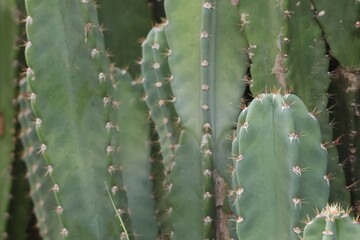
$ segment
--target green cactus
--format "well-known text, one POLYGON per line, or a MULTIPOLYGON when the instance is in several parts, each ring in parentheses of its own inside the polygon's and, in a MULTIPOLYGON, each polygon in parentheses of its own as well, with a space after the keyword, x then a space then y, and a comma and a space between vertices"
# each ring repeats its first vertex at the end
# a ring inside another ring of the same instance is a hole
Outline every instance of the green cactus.
POLYGON ((47 213, 56 211, 56 201, 52 194, 48 194, 49 190, 53 188, 53 184, 44 177, 48 175, 52 168, 46 168, 47 165, 44 159, 38 154, 36 147, 41 145, 36 132, 36 126, 34 122, 35 117, 32 112, 31 107, 31 103, 28 93, 29 91, 26 79, 20 80, 20 93, 18 97, 18 101, 20 108, 18 115, 18 119, 22 126, 22 130, 19 137, 21 138, 23 145, 23 158, 27 166, 28 172, 28 178, 31 189, 30 195, 34 203, 34 209, 37 219, 40 234, 45 238, 52 239, 57 239, 59 235, 58 231, 52 231, 52 229, 59 229, 60 222, 50 214, 47 213))
POLYGON ((360 2, 357 0, 342 2, 333 1, 330 5, 328 1, 322 0, 311 0, 312 4, 316 11, 316 18, 324 32, 326 40, 331 50, 330 52, 331 56, 335 57, 341 64, 343 66, 349 69, 359 71, 360 69, 360 55, 358 54, 360 50, 359 32, 360 24, 360 18, 359 14, 360 10, 360 2))
POLYGON ((13 103, 13 99, 15 96, 15 84, 14 80, 15 76, 15 71, 14 60, 16 51, 15 46, 15 40, 17 32, 17 29, 15 17, 15 1, 1 0, 0 3, 0 37, 1 41, 0 52, 0 147, 0 180, 1 184, 0 197, 0 238, 6 238, 6 227, 8 215, 8 209, 10 196, 11 182, 11 163, 13 159, 13 150, 15 149, 14 132, 15 127, 14 123, 15 113, 15 109, 13 103))
MULTIPOLYGON (((131 238, 136 234, 152 238, 156 233, 156 225, 152 217, 151 185, 148 179, 150 174, 149 151, 147 140, 149 132, 145 117, 145 111, 137 110, 129 112, 132 108, 136 109, 138 96, 131 94, 131 81, 126 71, 112 70, 106 56, 102 34, 100 30, 94 4, 86 1, 66 3, 61 1, 37 2, 29 0, 27 4, 27 32, 29 40, 26 50, 28 66, 28 81, 31 93, 32 108, 36 116, 37 131, 40 142, 39 154, 43 156, 50 172, 47 180, 56 186, 52 194, 55 199, 53 209, 57 209, 58 227, 53 230, 58 233, 57 238, 81 239, 90 236, 99 239, 108 239, 123 238, 122 230, 117 221, 103 182, 109 184, 116 206, 120 211, 131 238), (48 38, 42 38, 47 31, 53 31, 57 33, 53 40, 54 51, 46 51, 43 47, 48 38), (139 127, 139 132, 128 132, 129 124, 139 127), (137 225, 132 233, 129 218, 130 214, 137 225), (127 195, 130 201, 131 209, 127 209, 127 195), (131 149, 137 149, 138 154, 132 153, 131 149), (148 230, 140 226, 145 222, 148 230), (40 20, 50 18, 45 24, 40 20), (56 69, 50 66, 56 61, 56 69), (142 189, 138 190, 136 184, 140 184, 142 189), (144 206, 144 212, 137 206, 144 206), (126 195, 127 188, 131 189, 126 195), (65 38, 70 34, 72 38, 65 38), (123 180, 122 175, 127 177, 123 180)), ((53 215, 47 208, 44 215, 53 215)))
POLYGON ((309 113, 306 107, 299 98, 294 95, 267 94, 257 96, 239 116, 237 134, 233 154, 234 158, 233 185, 234 204, 237 212, 236 227, 239 239, 297 239, 302 227, 300 220, 313 213, 313 209, 325 207, 329 191, 329 182, 326 178, 327 158, 326 150, 321 144, 319 124, 309 113))
POLYGON ((336 204, 327 205, 321 212, 318 212, 317 216, 313 219, 307 221, 306 226, 304 230, 304 235, 303 240, 316 240, 320 239, 325 240, 350 240, 357 239, 360 235, 360 225, 358 220, 354 219, 350 216, 350 212, 343 209, 340 205, 336 204))
POLYGON ((166 193, 164 197, 167 207, 168 223, 164 225, 163 234, 168 237, 172 235, 174 239, 190 239, 215 238, 215 234, 221 234, 221 229, 215 226, 215 220, 220 227, 219 214, 215 213, 215 201, 224 197, 215 195, 215 186, 212 174, 217 171, 225 179, 230 180, 227 173, 227 164, 230 153, 230 141, 226 138, 231 135, 231 128, 239 110, 240 98, 245 89, 243 79, 247 66, 247 60, 244 49, 245 43, 242 38, 236 20, 236 9, 226 2, 217 2, 215 6, 211 1, 189 1, 182 3, 175 1, 166 1, 165 6, 168 20, 165 24, 156 27, 152 30, 143 44, 143 54, 142 69, 144 76, 144 84, 147 95, 146 99, 159 134, 165 169, 165 185, 166 193), (194 219, 191 223, 182 219, 194 219), (191 23, 185 19, 192 19, 191 23))
MULTIPOLYGON (((43 239, 132 239, 144 240, 163 239, 310 239, 359 238, 358 225, 352 224, 347 212, 339 210, 341 217, 327 222, 326 211, 333 213, 340 206, 356 208, 359 203, 359 155, 360 151, 359 94, 359 1, 329 3, 322 0, 297 1, 203 0, 136 0, 132 1, 54 0, 16 0, 26 2, 27 14, 23 14, 27 35, 25 47, 27 64, 26 79, 19 82, 18 110, 11 101, 17 88, 10 83, 14 72, 10 64, 14 56, 13 43, 17 24, 3 21, 8 15, 1 13, 16 8, 11 0, 0 0, 0 47, 0 118, 5 120, 5 128, 0 128, 1 173, 0 212, 0 235, 7 229, 9 238, 24 239, 30 214, 21 211, 30 203, 28 198, 19 196, 9 206, 11 153, 15 147, 11 139, 11 117, 17 115, 22 128, 20 135, 24 149, 23 154, 38 228, 43 239), (150 29, 151 23, 158 22, 165 11, 167 19, 150 29), (150 31, 140 47, 138 41, 150 31), (314 210, 326 208, 316 216, 314 210), (4 219, 5 211, 13 215, 4 219), (134 61, 142 52, 142 60, 134 61), (135 63, 141 64, 141 73, 135 63), (336 204, 325 207, 327 202, 336 204)), ((22 193, 23 185, 14 180, 12 193, 22 193)), ((13 174, 22 169, 15 160, 13 174)))
POLYGON ((256 95, 262 92, 268 92, 274 89, 282 89, 283 93, 291 92, 299 96, 308 108, 319 121, 322 135, 322 141, 328 149, 328 174, 331 179, 331 192, 329 202, 339 202, 344 205, 349 203, 350 196, 345 186, 345 177, 343 169, 339 165, 338 152, 332 143, 333 132, 329 122, 329 114, 327 110, 328 100, 327 90, 331 81, 328 75, 328 61, 326 57, 326 45, 322 35, 322 30, 314 16, 314 12, 310 1, 301 2, 291 1, 282 1, 278 5, 276 1, 256 1, 244 0, 238 5, 242 28, 248 43, 248 54, 252 64, 250 68, 251 78, 251 88, 252 94, 256 95), (267 41, 263 41, 266 37, 267 41))

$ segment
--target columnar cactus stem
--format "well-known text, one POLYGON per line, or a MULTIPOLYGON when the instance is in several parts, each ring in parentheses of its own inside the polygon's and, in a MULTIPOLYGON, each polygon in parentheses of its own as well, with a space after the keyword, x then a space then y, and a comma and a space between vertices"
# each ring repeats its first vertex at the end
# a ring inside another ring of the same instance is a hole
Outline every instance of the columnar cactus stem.
MULTIPOLYGON (((168 20, 164 25, 151 31, 143 45, 143 64, 144 83, 147 93, 148 104, 160 135, 160 140, 163 144, 166 181, 165 185, 168 190, 168 213, 171 223, 171 235, 175 239, 215 239, 215 225, 221 226, 220 217, 215 214, 215 200, 225 198, 216 195, 213 175, 216 171, 229 182, 227 175, 227 160, 230 155, 230 142, 227 137, 231 134, 233 123, 239 110, 240 98, 245 88, 243 78, 248 65, 245 50, 246 43, 239 32, 236 20, 237 13, 235 8, 229 2, 215 1, 187 1, 182 3, 172 0, 168 0, 165 4, 168 20), (166 135, 162 133, 165 125, 163 119, 171 127, 166 127, 166 131, 172 131, 166 135), (162 98, 167 102, 159 108, 157 104, 162 98), (171 149, 173 157, 169 155, 167 146, 175 146, 171 149), (194 219, 191 223, 182 220, 185 218, 194 219), (166 78, 170 79, 169 83, 163 84, 166 78), (174 128, 175 124, 179 126, 181 130, 174 128), (186 18, 192 18, 190 23, 186 18), (187 207, 182 204, 188 202, 187 207), (167 55, 165 59, 161 54, 167 55), (169 139, 170 135, 174 140, 169 139), (188 186, 185 190, 184 185, 188 186), (174 141, 175 145, 170 142, 174 141)), ((221 208, 223 202, 219 201, 218 207, 221 208)))
MULTIPOLYGON (((111 188, 116 206, 123 212, 128 213, 122 180, 121 171, 108 171, 111 166, 118 168, 117 154, 120 148, 114 141, 108 127, 110 120, 110 112, 115 104, 113 97, 113 91, 109 61, 106 56, 102 33, 99 28, 95 6, 92 1, 38 1, 28 0, 26 3, 28 15, 26 26, 29 41, 26 47, 26 56, 29 67, 28 78, 32 107, 36 117, 36 128, 40 142, 40 146, 33 146, 46 162, 46 166, 39 166, 48 170, 41 175, 53 184, 52 191, 47 190, 44 195, 52 194, 55 199, 56 204, 50 208, 54 211, 45 213, 51 218, 56 218, 60 223, 57 227, 50 230, 57 233, 57 237, 51 239, 85 239, 89 236, 99 239, 121 238, 122 229, 116 220, 114 211, 104 185, 106 181, 111 188), (49 32, 55 33, 50 43, 51 50, 44 48, 50 38, 46 38, 49 32)), ((132 233, 128 220, 125 213, 124 218, 128 233, 132 233)))
POLYGON ((343 66, 352 70, 360 71, 360 54, 358 54, 360 50, 359 32, 360 26, 360 3, 358 0, 354 0, 342 2, 335 2, 331 4, 325 0, 311 0, 316 11, 316 18, 324 31, 325 38, 331 50, 330 54, 336 58, 340 63, 343 66))
POLYGON ((320 129, 317 121, 310 116, 304 104, 295 95, 263 94, 256 97, 240 115, 238 124, 237 135, 233 149, 234 169, 232 175, 234 204, 236 209, 237 217, 235 218, 238 237, 248 239, 298 239, 302 231, 301 220, 313 214, 313 209, 324 207, 327 201, 329 190, 329 185, 325 178, 327 162, 326 150, 321 147, 320 129))

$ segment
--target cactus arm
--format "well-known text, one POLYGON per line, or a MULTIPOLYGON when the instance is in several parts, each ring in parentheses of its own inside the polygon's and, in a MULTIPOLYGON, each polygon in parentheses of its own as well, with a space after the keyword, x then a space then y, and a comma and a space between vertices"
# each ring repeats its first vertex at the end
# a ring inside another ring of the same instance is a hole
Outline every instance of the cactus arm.
POLYGON ((326 151, 320 147, 320 131, 317 122, 309 116, 307 109, 299 99, 292 95, 281 96, 276 93, 256 97, 251 103, 245 113, 240 114, 237 133, 238 149, 234 154, 234 173, 237 177, 233 179, 237 188, 232 190, 235 197, 234 203, 237 214, 236 220, 237 224, 237 233, 239 238, 254 239, 296 239, 301 231, 300 220, 311 214, 317 206, 323 207, 327 200, 329 188, 323 177, 326 172, 326 151), (269 209, 269 199, 276 199, 275 203, 269 209), (265 195, 258 195, 261 188, 264 188, 265 195), (312 192, 309 196, 307 191, 312 192), (315 188, 313 182, 317 183, 315 188))
MULTIPOLYGON (((202 136, 203 123, 210 120, 215 122, 211 127, 223 129, 233 124, 231 118, 219 117, 221 113, 232 116, 238 107, 239 98, 242 94, 241 90, 244 86, 242 81, 247 65, 245 54, 246 43, 239 32, 236 20, 237 14, 236 8, 232 7, 229 3, 223 3, 219 1, 189 1, 185 4, 172 0, 167 0, 165 4, 168 20, 165 30, 171 52, 169 59, 170 69, 174 77, 171 85, 177 100, 175 106, 182 121, 182 125, 194 132, 200 140, 202 136), (188 89, 193 89, 193 96, 188 98, 188 89), (237 45, 232 43, 233 39, 238 39, 237 45), (237 63, 238 69, 234 69, 233 64, 237 63), (214 109, 223 109, 217 114, 214 109), (200 107, 207 109, 205 105, 209 107, 208 112, 200 107), (218 93, 227 92, 226 96, 218 93), (192 101, 186 105, 184 101, 192 101), (176 34, 179 30, 182 34, 176 34), (205 112, 207 116, 201 116, 205 112)), ((225 130, 221 130, 212 137, 220 136, 225 130)))
POLYGON ((287 1, 282 1, 280 2, 275 0, 269 1, 256 1, 246 0, 240 2, 238 7, 241 20, 241 30, 244 31, 248 44, 248 54, 252 64, 250 71, 252 80, 251 89, 252 93, 255 95, 265 92, 269 92, 273 89, 281 88, 286 89, 286 84, 280 72, 276 72, 276 68, 282 58, 281 53, 283 49, 285 41, 287 29, 285 24, 284 11, 286 8, 287 1))
POLYGON ((145 103, 141 102, 141 94, 142 86, 133 82, 131 76, 126 71, 115 68, 113 73, 114 77, 114 94, 113 99, 121 104, 115 109, 118 140, 118 146, 120 146, 118 167, 122 170, 123 182, 126 192, 128 203, 129 214, 133 224, 133 229, 136 239, 155 239, 158 232, 158 228, 154 216, 154 201, 151 197, 152 189, 152 183, 150 179, 151 165, 149 160, 150 148, 148 143, 150 131, 150 126, 146 119, 146 107, 145 103))
POLYGON ((16 33, 17 29, 14 15, 15 13, 15 1, 1 0, 0 3, 0 34, 1 38, 0 55, 0 84, 1 88, 0 93, 0 168, 0 180, 1 184, 0 197, 0 237, 6 237, 7 210, 8 210, 11 185, 11 163, 13 159, 12 153, 14 146, 13 138, 14 128, 14 121, 15 113, 12 101, 15 96, 15 87, 13 81, 15 70, 13 63, 15 56, 15 49, 14 49, 16 33))
MULTIPOLYGON (((51 179, 53 185, 57 184, 60 191, 46 192, 55 196, 56 204, 51 209, 57 209, 60 205, 63 211, 45 213, 60 221, 61 228, 50 229, 58 234, 55 239, 85 239, 89 236, 99 239, 108 239, 119 238, 122 229, 117 222, 111 203, 104 186, 104 182, 114 185, 121 185, 121 177, 119 171, 112 175, 107 169, 112 163, 112 154, 118 146, 111 146, 111 136, 106 128, 106 124, 109 120, 110 105, 107 90, 110 83, 109 76, 109 62, 105 55, 104 43, 101 32, 98 27, 96 8, 92 2, 84 1, 37 1, 27 0, 26 4, 28 15, 26 28, 29 41, 25 52, 28 65, 31 69, 30 74, 34 76, 28 81, 32 92, 36 98, 32 97, 32 108, 36 116, 42 122, 37 127, 37 133, 42 146, 35 146, 37 152, 44 157, 47 165, 52 167, 53 171, 46 176, 51 179), (50 32, 54 33, 52 38, 46 38, 50 32)), ((115 204, 121 204, 123 197, 121 191, 115 193, 115 204)))

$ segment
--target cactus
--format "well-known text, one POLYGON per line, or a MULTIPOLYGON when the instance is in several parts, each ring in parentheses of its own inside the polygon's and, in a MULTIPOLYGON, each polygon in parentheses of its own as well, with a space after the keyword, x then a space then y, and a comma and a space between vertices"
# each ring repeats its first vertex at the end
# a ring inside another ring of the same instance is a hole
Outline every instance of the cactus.
POLYGON ((155 27, 149 34, 143 45, 143 52, 142 71, 144 75, 144 84, 147 94, 146 99, 159 134, 165 169, 165 195, 162 199, 166 205, 168 219, 164 226, 163 235, 168 237, 172 236, 176 239, 192 239, 213 238, 223 230, 215 227, 215 221, 221 227, 220 215, 215 213, 215 205, 221 208, 222 202, 217 201, 225 196, 216 195, 213 173, 218 172, 229 181, 227 170, 227 160, 230 155, 230 142, 227 138, 231 133, 231 129, 239 109, 240 97, 245 89, 243 78, 246 70, 247 60, 243 47, 245 43, 239 33, 236 21, 236 9, 226 2, 218 2, 215 7, 210 1, 189 1, 181 3, 177 1, 165 1, 165 8, 168 20, 165 24, 155 27), (191 222, 183 221, 185 219, 195 219, 191 222), (219 46, 216 42, 223 42, 219 46), (186 18, 194 20, 189 22, 186 18), (236 40, 236 44, 231 43, 236 40))
MULTIPOLYGON (((29 67, 27 71, 31 103, 36 119, 35 123, 40 145, 34 146, 46 162, 47 174, 41 174, 52 186, 52 192, 47 191, 44 195, 52 194, 55 202, 51 209, 56 209, 57 221, 53 231, 58 232, 57 237, 50 239, 58 239, 66 237, 70 239, 81 239, 91 235, 99 239, 124 238, 123 230, 115 219, 115 213, 105 189, 104 182, 109 184, 115 203, 121 214, 131 238, 137 235, 150 237, 156 233, 156 226, 152 216, 151 184, 149 187, 150 164, 148 161, 149 149, 146 142, 149 131, 145 121, 145 113, 139 109, 129 112, 133 105, 135 110, 139 96, 132 95, 130 78, 127 72, 111 68, 109 61, 105 54, 104 40, 98 23, 95 6, 92 2, 82 1, 67 4, 61 1, 38 2, 29 0, 27 4, 27 33, 29 40, 26 49, 26 56, 29 67), (53 39, 56 49, 44 52, 44 34, 50 30, 58 33, 53 39), (127 132, 128 123, 140 128, 138 132, 127 132), (131 231, 129 215, 138 226, 131 231), (127 195, 131 201, 132 210, 127 208, 127 195), (148 232, 141 232, 146 229, 140 225, 146 220, 148 232), (131 152, 137 143, 138 155, 131 152), (44 25, 40 19, 51 18, 44 25), (136 184, 141 184, 142 190, 138 192, 136 184), (51 67, 52 62, 56 62, 57 68, 51 67), (144 207, 144 211, 138 208, 138 204, 144 207), (128 186, 132 191, 126 194, 128 186), (70 34, 72 39, 65 38, 70 34), (127 176, 124 181, 122 175, 127 176)), ((49 209, 45 209, 45 216, 53 215, 49 209)))
POLYGON ((331 81, 328 75, 328 61, 325 56, 326 52, 325 42, 322 35, 322 30, 314 17, 314 12, 311 8, 311 2, 282 1, 279 5, 274 1, 255 1, 244 0, 239 5, 239 13, 241 17, 241 25, 248 43, 248 54, 252 63, 250 70, 251 76, 251 90, 254 95, 274 89, 282 89, 283 93, 291 92, 299 96, 320 123, 323 144, 328 148, 328 173, 332 180, 329 202, 339 202, 344 205, 349 203, 350 196, 345 187, 345 178, 343 169, 339 165, 338 152, 332 143, 333 133, 329 120, 327 90, 331 81), (265 20, 272 26, 264 24, 265 20), (256 13, 262 12, 261 17, 256 13), (267 41, 263 41, 266 37, 267 41))
POLYGON ((350 211, 345 210, 338 204, 327 205, 323 210, 320 211, 314 219, 308 220, 305 227, 303 240, 315 240, 319 239, 328 240, 348 240, 357 239, 360 235, 360 225, 358 220, 354 219, 349 215, 350 211))
POLYGON ((15 40, 17 32, 15 17, 15 1, 1 0, 0 3, 0 37, 1 41, 0 52, 0 147, 0 180, 1 184, 0 197, 0 238, 6 237, 6 225, 7 219, 11 185, 11 163, 13 159, 14 141, 14 125, 15 109, 12 102, 15 95, 14 81, 15 75, 15 68, 14 64, 15 52, 15 40))
POLYGON ((301 100, 294 95, 267 94, 257 96, 239 116, 236 141, 233 146, 234 152, 233 188, 234 204, 237 212, 236 227, 239 239, 296 239, 301 232, 300 220, 312 214, 313 209, 325 207, 329 191, 329 180, 325 179, 327 163, 326 149, 321 146, 319 124, 310 114, 301 100))
MULTIPOLYGON (((43 239, 126 239, 130 240, 175 239, 266 239, 359 238, 358 225, 350 225, 349 211, 338 210, 342 216, 326 223, 326 211, 334 212, 340 205, 358 212, 359 149, 358 84, 359 69, 358 44, 359 1, 329 3, 323 0, 301 1, 199 0, 167 1, 145 0, 124 1, 86 0, 16 0, 27 2, 25 18, 27 38, 25 45, 27 67, 25 71, 26 79, 19 81, 18 109, 10 102, 16 93, 15 85, 9 84, 14 72, 9 65, 15 56, 11 45, 16 33, 1 34, 1 47, 12 54, 0 54, 0 117, 5 120, 4 136, 0 135, 2 158, 1 179, 4 184, 0 196, 0 233, 8 224, 8 237, 23 239, 30 215, 22 212, 21 206, 29 206, 29 199, 20 195, 9 204, 10 176, 10 153, 15 144, 11 140, 11 116, 17 115, 22 128, 18 137, 22 140, 29 184, 38 228, 43 239), (137 40, 150 31, 140 47, 137 40), (347 237, 343 229, 351 229, 353 235, 347 237), (6 211, 13 215, 7 219, 3 218, 6 211), (316 216, 314 210, 326 208, 316 216), (150 22, 157 22, 151 30, 150 22), (142 59, 134 61, 142 52, 142 59), (141 64, 141 73, 135 63, 141 64), (342 36, 335 37, 337 30, 342 36)), ((0 11, 14 9, 13 2, 1 0, 1 6, 0 11)), ((17 181, 13 182, 12 193, 24 193, 17 181)), ((16 26, 0 21, 1 29, 15 30, 16 26)), ((13 174, 22 170, 15 160, 13 174)), ((1 14, 0 20, 8 15, 1 14)))

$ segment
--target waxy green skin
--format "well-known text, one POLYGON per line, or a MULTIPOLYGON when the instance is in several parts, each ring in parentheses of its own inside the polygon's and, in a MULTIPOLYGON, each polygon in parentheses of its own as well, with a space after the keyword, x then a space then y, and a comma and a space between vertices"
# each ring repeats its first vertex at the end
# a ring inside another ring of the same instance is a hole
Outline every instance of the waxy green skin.
POLYGON ((221 1, 190 1, 182 2, 170 0, 165 2, 165 8, 168 20, 166 24, 151 31, 143 45, 143 60, 142 64, 144 79, 144 85, 147 92, 147 102, 160 136, 161 147, 164 152, 164 159, 166 183, 164 187, 168 190, 166 203, 170 222, 166 226, 164 232, 166 238, 173 236, 173 239, 213 239, 219 232, 215 225, 215 197, 213 178, 214 169, 229 183, 230 179, 227 173, 227 164, 230 153, 230 142, 227 138, 231 133, 231 129, 238 113, 240 98, 245 89, 245 84, 242 79, 246 71, 247 59, 244 49, 245 44, 237 26, 237 10, 229 3, 221 1), (161 98, 167 101, 164 105, 158 106, 161 98), (153 47, 155 42, 160 44, 159 50, 153 47), (156 88, 156 82, 162 82, 161 87, 156 88), (169 48, 164 52, 163 43, 169 48), (195 221, 183 221, 183 219, 192 219, 195 221), (170 151, 166 148, 174 144, 170 151), (168 124, 163 123, 166 116, 168 124), (191 23, 186 19, 192 19, 191 23))
POLYGON ((122 70, 115 68, 113 75, 113 95, 112 99, 121 104, 112 111, 111 116, 112 121, 117 126, 112 129, 113 137, 115 146, 121 146, 118 155, 119 163, 114 166, 118 166, 115 172, 121 171, 123 178, 123 184, 125 191, 129 216, 131 220, 133 232, 132 239, 147 240, 155 239, 158 233, 158 228, 156 220, 154 217, 155 213, 155 202, 153 198, 153 183, 151 180, 151 169, 152 165, 150 159, 150 144, 148 143, 151 131, 149 122, 146 117, 147 113, 146 105, 141 99, 143 91, 141 83, 133 81, 130 75, 126 70, 122 70))
POLYGON ((338 1, 331 4, 325 0, 311 0, 316 11, 316 18, 323 30, 324 30, 325 38, 331 50, 330 54, 339 61, 340 65, 350 70, 355 71, 353 70, 360 71, 360 55, 358 54, 360 50, 359 32, 360 26, 360 2, 356 0, 342 2, 338 1))
POLYGON ((28 94, 29 90, 26 79, 20 80, 20 93, 18 99, 20 110, 18 114, 18 119, 22 128, 19 138, 20 136, 23 146, 23 160, 25 161, 28 171, 28 180, 31 188, 30 195, 34 204, 34 210, 38 223, 40 235, 45 239, 59 239, 59 232, 55 231, 51 229, 61 229, 60 222, 54 215, 54 206, 57 205, 53 193, 48 191, 53 188, 53 184, 48 176, 49 174, 46 169, 47 163, 40 154, 39 156, 37 146, 41 146, 36 131, 36 125, 33 123, 36 118, 31 109, 31 103, 28 98, 28 94))
POLYGON ((319 240, 317 239, 326 240, 348 240, 357 239, 360 234, 360 226, 359 222, 354 219, 349 215, 349 211, 346 211, 338 205, 330 205, 318 213, 316 217, 308 221, 304 229, 303 240, 319 240))
MULTIPOLYGON (((55 203, 51 208, 56 210, 61 206, 62 212, 46 211, 46 215, 58 222, 58 226, 50 230, 57 236, 51 239, 85 239, 91 236, 97 239, 119 239, 123 230, 116 218, 115 213, 105 187, 105 182, 110 186, 115 206, 124 212, 122 216, 128 233, 134 238, 129 218, 129 213, 121 169, 122 163, 119 150, 118 140, 114 138, 112 128, 117 123, 111 122, 113 108, 117 106, 113 93, 113 73, 110 68, 110 64, 105 54, 104 42, 97 20, 97 14, 94 4, 77 1, 68 2, 58 1, 37 2, 29 0, 27 4, 27 11, 30 17, 27 21, 27 33, 30 44, 26 46, 26 56, 29 67, 28 75, 28 81, 31 93, 36 94, 31 101, 32 108, 36 117, 42 121, 36 129, 41 146, 33 146, 45 160, 47 169, 50 165, 52 169, 45 177, 54 187, 56 183, 60 191, 48 191, 43 195, 50 194, 55 199, 55 203), (45 37, 48 31, 56 33, 51 39, 53 48, 49 50, 43 47, 50 39, 45 37), (69 34, 73 38, 66 38, 69 34)), ((50 239, 45 234, 45 239, 50 239)))
POLYGON ((15 45, 15 40, 17 32, 17 27, 15 17, 15 1, 1 0, 0 3, 0 34, 1 38, 0 55, 0 118, 1 123, 0 130, 0 180, 1 184, 0 197, 0 238, 5 237, 6 233, 7 212, 9 204, 11 184, 11 163, 13 159, 14 142, 13 138, 14 128, 15 109, 13 105, 13 100, 15 96, 14 82, 15 72, 14 60, 16 52, 15 45))
POLYGON ((327 152, 321 145, 321 138, 319 125, 316 119, 311 117, 306 107, 299 98, 294 95, 262 94, 256 97, 247 108, 243 110, 239 117, 236 139, 233 148, 234 169, 232 174, 233 184, 233 201, 236 211, 236 228, 239 239, 298 239, 298 230, 302 228, 301 220, 314 214, 313 209, 325 207, 329 193, 329 184, 324 178, 327 166, 327 152), (274 202, 269 209, 269 201, 274 202))

